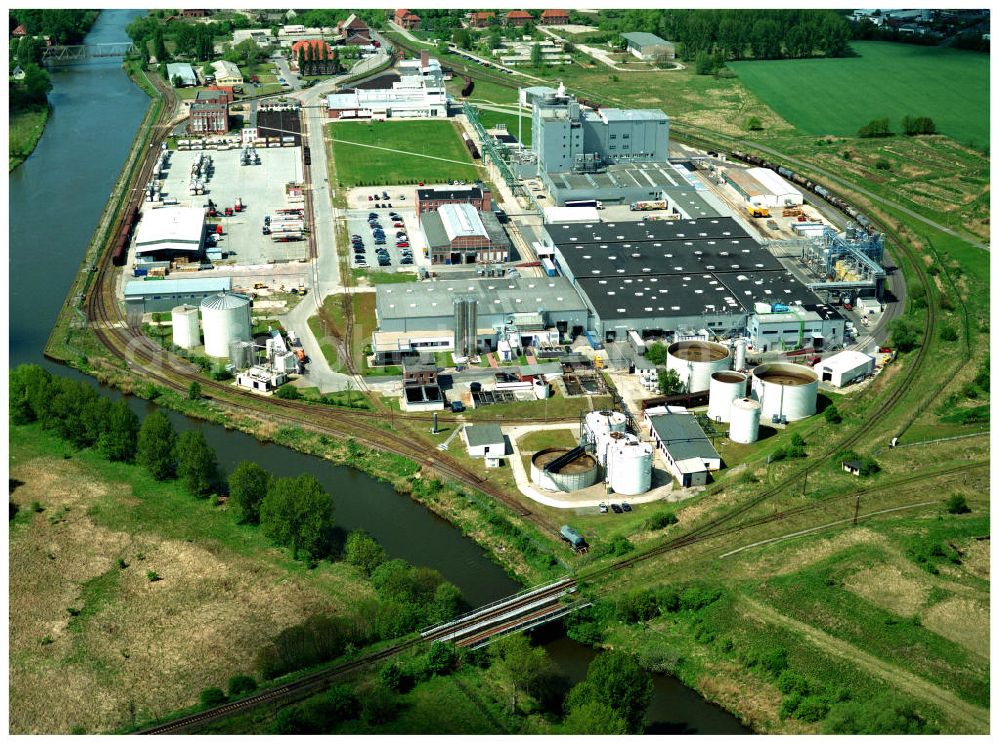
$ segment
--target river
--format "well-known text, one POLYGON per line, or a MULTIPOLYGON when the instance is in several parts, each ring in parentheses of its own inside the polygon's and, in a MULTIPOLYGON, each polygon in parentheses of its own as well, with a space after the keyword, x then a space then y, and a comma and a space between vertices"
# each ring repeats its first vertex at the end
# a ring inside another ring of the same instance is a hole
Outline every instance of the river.
MULTIPOLYGON (((128 80, 118 61, 111 60, 53 70, 50 100, 54 110, 34 153, 9 176, 10 309, 9 364, 38 363, 61 375, 80 375, 43 359, 42 352, 148 103, 148 97, 128 80)), ((275 445, 262 444, 247 435, 167 412, 177 429, 200 428, 217 454, 221 468, 228 471, 241 460, 254 460, 273 473, 287 477, 310 471, 332 495, 337 525, 346 530, 365 528, 395 557, 437 569, 460 588, 470 604, 479 605, 515 592, 519 586, 457 529, 414 501, 362 473, 275 445)), ((651 724, 670 723, 671 732, 730 733, 748 732, 735 718, 708 703, 670 677, 655 676, 656 692, 648 717, 651 724)), ((560 635, 551 633, 540 638, 571 681, 580 680, 595 652, 560 635)), ((89 44, 126 41, 125 26, 144 11, 104 10, 86 39, 89 44)), ((130 403, 142 417, 156 405, 132 397, 130 403)), ((117 392, 105 390, 106 395, 117 397, 117 392)))

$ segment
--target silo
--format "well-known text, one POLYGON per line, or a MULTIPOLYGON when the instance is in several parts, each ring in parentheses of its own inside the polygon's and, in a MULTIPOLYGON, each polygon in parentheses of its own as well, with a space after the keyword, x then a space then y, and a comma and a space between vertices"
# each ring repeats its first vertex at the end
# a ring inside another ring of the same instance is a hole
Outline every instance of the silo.
POLYGON ((597 461, 589 454, 583 453, 567 463, 562 464, 555 470, 549 471, 545 468, 557 459, 566 455, 572 449, 560 448, 548 448, 535 453, 531 462, 531 480, 544 489, 552 491, 571 492, 591 486, 597 481, 598 475, 597 461))
POLYGON ((606 467, 608 454, 614 445, 625 441, 630 438, 634 441, 636 437, 623 432, 610 431, 601 434, 597 439, 595 446, 595 454, 598 462, 602 467, 606 467))
POLYGON ((743 398, 746 394, 747 375, 734 371, 718 371, 713 373, 710 378, 708 415, 709 419, 719 422, 730 422, 730 407, 734 399, 743 398))
POLYGON ((760 411, 760 405, 751 398, 742 398, 731 402, 731 419, 729 437, 734 442, 747 444, 756 442, 759 433, 760 411))
POLYGON ((705 391, 709 389, 710 377, 713 372, 728 370, 730 366, 731 356, 729 349, 724 345, 712 342, 697 340, 676 342, 668 347, 667 362, 668 369, 676 371, 687 392, 705 391))
POLYGON ((253 342, 247 342, 238 340, 234 340, 230 345, 230 362, 234 365, 237 370, 245 370, 251 367, 254 363, 254 357, 253 353, 254 347, 253 342))
POLYGON ((454 319, 454 356, 461 358, 475 356, 477 352, 478 329, 477 308, 477 300, 475 296, 456 296, 453 303, 454 319))
POLYGON ((247 296, 235 293, 222 293, 204 298, 201 303, 206 355, 224 359, 230 355, 230 343, 234 341, 251 341, 251 299, 247 296))
POLYGON ((811 368, 791 363, 768 363, 755 367, 752 373, 752 396, 761 404, 761 417, 766 421, 770 421, 773 416, 783 417, 790 421, 800 420, 816 413, 818 386, 818 376, 811 368))
POLYGON ((533 386, 533 391, 536 399, 541 400, 549 398, 551 395, 551 389, 549 384, 541 377, 534 379, 533 386))
POLYGON ((736 341, 735 358, 733 366, 733 369, 737 371, 741 371, 745 369, 746 365, 746 340, 741 338, 736 341))
POLYGON ((624 433, 626 429, 627 419, 623 413, 607 410, 593 411, 586 415, 584 425, 589 443, 596 444, 601 436, 611 432, 617 432, 624 433))
POLYGON ((638 495, 649 491, 651 483, 652 455, 652 446, 648 443, 641 443, 634 436, 612 445, 608 455, 607 476, 611 487, 616 493, 624 495, 638 495))
POLYGON ((199 321, 198 308, 190 305, 181 305, 173 308, 171 313, 173 334, 173 344, 186 350, 190 350, 198 346, 201 340, 199 328, 199 321))

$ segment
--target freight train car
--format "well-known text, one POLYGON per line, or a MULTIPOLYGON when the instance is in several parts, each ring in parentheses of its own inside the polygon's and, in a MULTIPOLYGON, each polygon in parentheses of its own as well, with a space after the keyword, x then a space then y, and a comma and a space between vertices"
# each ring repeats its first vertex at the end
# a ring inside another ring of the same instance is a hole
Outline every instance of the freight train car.
POLYGON ((114 243, 112 251, 112 263, 116 266, 124 266, 127 259, 129 241, 135 226, 139 219, 139 210, 138 206, 133 206, 127 217, 122 223, 114 243))
POLYGON ((466 146, 469 151, 472 158, 476 160, 480 159, 480 153, 474 141, 465 133, 462 134, 466 146))

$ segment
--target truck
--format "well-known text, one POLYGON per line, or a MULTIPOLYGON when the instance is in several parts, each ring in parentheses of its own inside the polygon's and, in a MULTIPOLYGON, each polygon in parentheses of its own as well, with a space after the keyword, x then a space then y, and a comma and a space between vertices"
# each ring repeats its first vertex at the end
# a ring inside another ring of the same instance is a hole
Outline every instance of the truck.
POLYGON ((634 351, 639 355, 644 355, 646 351, 646 346, 642 338, 635 329, 628 332, 628 339, 634 351))
POLYGON ((760 206, 748 205, 747 210, 750 216, 756 218, 768 218, 770 217, 768 208, 760 206))
POLYGON ((557 276, 557 272, 556 267, 552 260, 547 257, 541 258, 541 264, 547 276, 552 277, 557 276))
POLYGON ((565 207, 593 207, 597 209, 604 209, 603 203, 601 201, 594 199, 583 199, 579 200, 567 200, 564 204, 565 207))
POLYGON ((631 203, 630 208, 631 211, 664 210, 668 208, 666 200, 644 200, 631 203))
POLYGON ((235 212, 241 212, 244 210, 244 206, 240 197, 237 197, 235 201, 234 208, 235 212))

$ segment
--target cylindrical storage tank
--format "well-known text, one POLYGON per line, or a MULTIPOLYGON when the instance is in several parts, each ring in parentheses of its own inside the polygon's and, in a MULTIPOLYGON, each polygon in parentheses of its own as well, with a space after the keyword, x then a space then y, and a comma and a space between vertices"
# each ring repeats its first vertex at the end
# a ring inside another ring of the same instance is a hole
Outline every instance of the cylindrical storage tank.
POLYGON ((197 307, 189 305, 181 305, 173 308, 171 313, 173 336, 173 344, 186 350, 190 350, 200 345, 199 316, 197 307))
POLYGON ((687 392, 696 392, 708 390, 710 385, 710 377, 713 372, 726 370, 730 368, 731 355, 729 349, 724 345, 708 341, 693 340, 674 343, 668 347, 667 362, 668 369, 676 371, 687 392))
POLYGON ((234 365, 237 370, 245 370, 253 365, 253 343, 236 340, 230 344, 230 362, 234 365))
POLYGON ((623 442, 615 443, 609 451, 607 471, 609 483, 614 492, 624 495, 638 495, 649 491, 651 483, 652 455, 652 446, 648 443, 642 443, 633 438, 623 442))
POLYGON ((761 412, 759 403, 751 398, 741 398, 732 402, 730 412, 731 416, 729 438, 734 442, 746 444, 753 443, 758 439, 760 416, 761 412))
POLYGON ((626 433, 616 431, 605 433, 599 436, 595 445, 595 454, 599 463, 602 467, 606 467, 607 457, 610 450, 615 444, 628 441, 630 439, 636 441, 635 437, 626 433))
POLYGON ((752 396, 761 404, 761 417, 765 422, 770 421, 773 416, 784 417, 789 421, 799 420, 815 414, 817 406, 818 376, 812 368, 790 363, 768 363, 755 367, 752 373, 752 396))
POLYGON ((746 365, 746 340, 741 338, 737 340, 736 345, 733 369, 737 371, 741 371, 745 369, 746 365))
POLYGON ((743 398, 746 394, 747 375, 734 371, 718 371, 713 373, 710 378, 708 415, 709 419, 719 422, 730 422, 730 407, 734 399, 743 398))
POLYGON ((217 295, 209 296, 202 300, 201 307, 206 354, 211 357, 226 358, 230 355, 230 344, 234 341, 251 341, 251 299, 247 296, 235 293, 223 293, 217 295))
POLYGON ((594 411, 587 414, 585 418, 585 428, 587 432, 589 442, 596 444, 601 435, 611 432, 625 432, 627 420, 623 413, 607 410, 602 411, 594 411))
POLYGON ((540 378, 533 381, 533 391, 536 399, 540 400, 547 399, 551 395, 550 386, 547 382, 540 378))
POLYGON ((582 454, 567 464, 562 465, 557 472, 545 471, 545 467, 554 460, 566 454, 571 449, 561 448, 548 448, 535 453, 531 462, 531 478, 534 483, 546 490, 562 492, 573 492, 593 485, 598 480, 598 466, 596 460, 589 454, 582 454))

